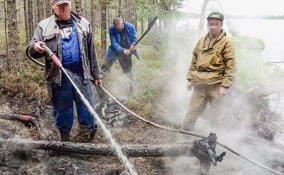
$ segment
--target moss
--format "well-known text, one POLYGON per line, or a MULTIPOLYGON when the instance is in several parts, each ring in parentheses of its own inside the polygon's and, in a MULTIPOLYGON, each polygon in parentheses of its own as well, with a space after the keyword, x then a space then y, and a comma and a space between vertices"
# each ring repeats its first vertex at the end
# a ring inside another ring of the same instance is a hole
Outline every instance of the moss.
MULTIPOLYGON (((14 69, 10 70, 6 70, 3 63, 2 62, 3 69, 0 73, 0 89, 7 93, 13 97, 22 98, 33 99, 37 99, 42 102, 46 104, 49 103, 44 77, 44 68, 38 66, 33 63, 27 59, 23 56, 21 57, 25 59, 19 59, 19 62, 13 62, 13 64, 18 64, 20 68, 19 70, 14 69)), ((24 50, 22 50, 22 53, 24 53, 24 50)))
MULTIPOLYGON (((247 42, 247 40, 242 37, 234 37, 233 40, 236 50, 235 50, 237 65, 237 75, 236 80, 237 78, 236 84, 243 88, 247 89, 250 88, 263 85, 268 84, 273 81, 281 81, 283 73, 284 73, 282 69, 277 69, 265 62, 265 58, 262 54, 261 50, 251 49, 250 47, 253 45, 252 42, 247 42)), ((258 42, 262 43, 259 41, 255 41, 253 42, 258 42)))
POLYGON ((265 46, 264 41, 258 38, 256 38, 245 36, 234 36, 236 37, 232 37, 233 42, 234 42, 236 47, 239 48, 250 50, 258 51, 259 52, 264 50, 265 48, 265 46))
POLYGON ((134 69, 133 67, 136 78, 137 84, 140 86, 139 91, 134 98, 129 98, 127 102, 127 106, 136 111, 139 111, 140 114, 144 116, 150 116, 154 114, 158 107, 158 102, 163 92, 164 82, 160 80, 162 69, 161 67, 162 63, 162 58, 163 54, 161 52, 153 50, 152 46, 143 45, 139 45, 139 51, 141 60, 135 60, 134 69))

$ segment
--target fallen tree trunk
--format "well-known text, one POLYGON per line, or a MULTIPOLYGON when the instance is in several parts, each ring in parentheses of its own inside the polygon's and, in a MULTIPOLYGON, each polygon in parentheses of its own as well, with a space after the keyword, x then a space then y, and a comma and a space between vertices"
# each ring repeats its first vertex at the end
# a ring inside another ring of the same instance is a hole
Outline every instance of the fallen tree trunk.
POLYGON ((37 120, 34 118, 34 117, 26 115, 13 114, 5 113, 0 112, 0 119, 9 120, 18 120, 24 122, 28 122, 37 120))
MULTIPOLYGON (((73 153, 89 155, 106 156, 114 156, 113 150, 111 146, 106 144, 99 144, 83 143, 61 142, 57 142, 51 141, 53 142, 43 141, 37 141, 18 139, 8 139, 8 140, 0 138, 0 144, 8 144, 17 145, 20 147, 27 147, 33 149, 52 151, 63 153, 73 153)), ((195 143, 190 142, 189 143, 173 144, 156 144, 158 145, 143 144, 137 145, 131 144, 121 145, 122 149, 125 154, 130 157, 172 157, 184 155, 185 156, 194 156, 192 149, 195 143)))
POLYGON ((5 130, 0 129, 0 138, 3 138, 7 139, 12 137, 13 135, 14 134, 5 130))
POLYGON ((19 115, 15 114, 9 114, 0 112, 0 119, 9 120, 19 120, 19 115))
POLYGON ((15 120, 20 121, 26 123, 30 122, 34 124, 38 129, 39 131, 40 129, 40 124, 37 120, 37 119, 31 116, 26 115, 12 114, 11 114, 0 112, 0 119, 9 120, 15 120))

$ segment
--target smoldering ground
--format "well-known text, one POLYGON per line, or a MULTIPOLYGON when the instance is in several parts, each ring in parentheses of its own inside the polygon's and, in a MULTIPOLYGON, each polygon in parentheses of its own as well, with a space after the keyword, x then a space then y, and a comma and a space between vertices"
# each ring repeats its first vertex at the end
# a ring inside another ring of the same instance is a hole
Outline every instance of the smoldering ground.
MULTIPOLYGON (((196 131, 206 136, 211 132, 217 133, 218 141, 251 158, 263 164, 282 172, 284 172, 283 164, 284 160, 284 145, 279 144, 281 137, 281 127, 271 124, 274 123, 281 123, 284 118, 283 114, 272 110, 273 99, 270 98, 273 93, 264 98, 257 98, 254 93, 267 94, 265 93, 268 83, 270 89, 279 89, 279 84, 282 80, 280 75, 283 70, 268 68, 260 52, 245 48, 254 48, 251 44, 248 47, 246 42, 240 42, 242 36, 233 36, 232 39, 235 45, 237 68, 236 80, 233 86, 225 97, 223 102, 222 119, 222 125, 216 129, 211 127, 210 120, 214 119, 214 113, 211 113, 209 103, 205 112, 198 121, 196 127, 196 131), (266 127, 268 134, 273 134, 278 136, 268 139, 259 134, 261 127, 266 127), (260 116, 265 118, 262 126, 254 126, 260 116), (253 89, 253 87, 261 87, 260 90, 253 89)), ((167 46, 164 50, 163 69, 168 70, 167 77, 158 77, 165 80, 164 93, 160 100, 158 115, 162 117, 170 125, 179 127, 182 123, 189 106, 191 91, 186 90, 186 77, 191 60, 192 51, 200 35, 196 30, 196 26, 190 25, 190 20, 185 17, 171 17, 164 20, 165 24, 176 24, 165 27, 164 30, 167 36, 167 46)), ((269 173, 260 168, 255 166, 232 154, 228 153, 224 160, 216 167, 212 167, 209 174, 223 174, 242 175, 247 174, 264 175, 269 173)), ((174 159, 169 159, 172 169, 172 174, 198 174, 198 168, 199 163, 197 159, 182 157, 174 159)), ((185 142, 197 138, 177 135, 177 142, 185 142)), ((225 150, 218 147, 218 154, 225 150)), ((259 47, 256 44, 255 48, 259 47)))
MULTIPOLYGON (((266 123, 269 129, 271 123, 283 120, 283 116, 274 111, 270 111, 271 105, 266 104, 270 100, 255 98, 254 93, 259 90, 251 91, 255 87, 265 87, 260 90, 264 91, 268 88, 264 86, 273 82, 279 82, 280 72, 274 70, 267 66, 259 51, 250 50, 259 46, 246 45, 247 43, 241 41, 243 36, 230 36, 235 44, 236 54, 236 59, 238 68, 236 80, 233 87, 229 91, 224 100, 224 108, 222 116, 223 121, 222 126, 217 129, 211 128, 210 120, 216 116, 212 115, 209 107, 198 121, 196 130, 206 136, 211 132, 216 132, 219 141, 229 146, 235 150, 255 160, 279 171, 283 171, 283 145, 278 145, 280 137, 275 137, 272 141, 260 136, 258 131, 264 128, 253 126, 261 114, 268 118, 266 123)), ((151 42, 155 52, 160 52, 164 55, 158 61, 160 66, 154 67, 148 63, 158 57, 145 58, 146 54, 141 56, 141 61, 134 60, 134 73, 138 79, 137 84, 136 94, 145 95, 145 84, 153 87, 162 87, 155 101, 149 102, 145 100, 141 105, 145 106, 149 105, 154 106, 158 106, 154 116, 149 118, 158 122, 167 121, 167 124, 174 127, 180 127, 186 112, 187 112, 191 95, 191 91, 186 90, 186 76, 191 59, 193 48, 201 34, 196 31, 196 26, 192 24, 188 17, 180 16, 171 16, 161 20, 150 36, 156 39, 159 38, 164 43, 158 42, 151 42), (146 81, 144 85, 139 79, 146 81)), ((223 162, 216 167, 212 168, 210 174, 267 174, 267 172, 255 166, 232 154, 228 153, 223 162)), ((164 161, 172 168, 166 174, 198 174, 199 163, 197 159, 184 157, 180 157, 164 161)), ((115 67, 111 74, 111 88, 114 94, 128 100, 132 99, 127 96, 127 76, 121 75, 121 71, 115 67)), ((184 142, 198 139, 187 136, 176 135, 176 142, 184 142)), ((280 127, 270 128, 275 135, 279 134, 280 127)), ((218 154, 225 150, 218 148, 218 154)), ((270 88, 278 89, 278 86, 271 87, 270 88)))
MULTIPOLYGON (((140 113, 141 107, 145 110, 143 114, 151 113, 150 108, 157 110, 153 116, 145 116, 157 122, 166 123, 175 127, 179 127, 188 108, 191 92, 186 90, 186 76, 192 53, 193 48, 199 37, 192 24, 184 22, 185 18, 171 16, 170 21, 163 20, 163 26, 157 26, 150 35, 153 39, 162 38, 163 44, 154 41, 150 46, 144 45, 137 49, 142 49, 140 62, 134 59, 134 71, 137 81, 137 90, 132 98, 145 97, 133 108, 140 113), (156 52, 163 53, 161 60, 156 52), (150 101, 147 97, 156 97, 150 101), (155 48, 154 52, 147 49, 155 48), (159 30, 161 28, 163 32, 154 32, 159 30)), ((279 144, 277 138, 273 141, 268 141, 257 135, 258 128, 253 127, 253 121, 264 111, 260 112, 254 108, 267 109, 264 112, 270 109, 269 105, 261 103, 262 99, 254 98, 250 87, 260 86, 262 90, 267 90, 264 84, 277 80, 273 78, 274 72, 263 63, 257 53, 251 53, 244 49, 237 52, 238 72, 237 81, 224 100, 223 123, 221 128, 214 130, 217 134, 218 140, 247 156, 279 171, 283 171, 283 145, 279 144), (260 107, 256 102, 260 101, 260 107)), ((83 158, 53 155, 43 152, 34 152, 27 148, 21 149, 2 145, 1 150, 6 152, 0 154, 4 155, 1 164, 1 170, 7 174, 63 174, 67 172, 75 174, 87 174, 91 172, 97 174, 104 174, 107 169, 122 168, 120 164, 116 158, 83 158)), ((133 159, 137 168, 141 174, 198 174, 199 164, 198 159, 185 157, 177 157, 179 158, 159 159, 143 158, 133 159)), ((133 125, 121 130, 118 135, 122 143, 157 143, 184 142, 198 139, 191 137, 165 133, 159 135, 160 130, 151 128, 138 122, 133 123, 141 125, 140 129, 133 129, 133 125)), ((259 168, 254 166, 238 157, 228 153, 223 162, 211 169, 210 174, 230 174, 234 175, 255 174, 260 175, 269 173, 259 168)), ((109 77, 111 83, 106 82, 107 87, 116 95, 131 102, 132 97, 128 97, 128 80, 116 64, 109 77)), ((210 123, 210 119, 215 117, 208 108, 197 124, 196 130, 204 135, 208 135, 212 130, 210 123)), ((51 112, 43 125, 49 126, 52 131, 49 139, 58 140, 55 130, 51 112)), ((268 116, 279 116, 273 117, 273 122, 283 121, 283 115, 275 113, 268 116)), ((9 133, 9 128, 13 128, 14 123, 6 124, 1 122, 1 128, 4 124, 9 133)), ((28 130, 25 137, 25 131, 21 130, 21 138, 29 137, 28 130)), ((105 141, 99 133, 98 143, 105 141)), ((218 147, 217 153, 222 153, 223 149, 218 147)), ((273 85, 273 89, 280 88, 273 85)))

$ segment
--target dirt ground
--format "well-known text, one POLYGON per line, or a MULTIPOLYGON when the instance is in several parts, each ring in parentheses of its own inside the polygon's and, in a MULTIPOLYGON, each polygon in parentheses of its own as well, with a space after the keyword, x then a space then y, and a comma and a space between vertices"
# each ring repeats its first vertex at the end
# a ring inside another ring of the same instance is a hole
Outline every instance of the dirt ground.
MULTIPOLYGON (((0 145, 0 174, 7 175, 75 175, 108 175, 127 174, 123 169, 123 167, 116 157, 85 156, 74 154, 60 154, 52 152, 35 150, 29 148, 3 144, 5 145, 0 145)), ((111 131, 116 139, 120 144, 131 143, 138 144, 142 143, 153 144, 157 143, 161 144, 174 143, 179 141, 181 137, 191 141, 197 138, 187 137, 161 130, 150 126, 129 116, 128 117, 128 125, 123 127, 117 127, 107 126, 111 131)), ((36 101, 25 99, 19 99, 15 98, 14 94, 8 94, 0 90, 0 111, 21 114, 28 114, 37 117, 41 124, 43 136, 45 140, 54 140, 59 141, 59 135, 55 128, 51 107, 47 105, 43 106, 36 101)), ((153 158, 129 158, 140 175, 184 175, 186 174, 199 175, 199 161, 195 158, 191 157, 165 158, 153 158)), ((253 166, 230 154, 225 159, 225 161, 218 166, 211 169, 210 175, 223 175, 237 174, 241 175, 250 174, 254 175, 268 174, 253 166)), ((0 137, 5 138, 18 138, 40 140, 40 137, 36 129, 17 121, 12 121, 0 120, 0 137)), ((100 128, 93 143, 108 143, 103 134, 100 128)), ((280 171, 284 172, 284 162, 277 160, 271 164, 280 171)), ((71 135, 73 136, 76 134, 78 123, 75 121, 71 135)), ((158 122, 158 116, 152 116, 150 120, 158 122)))
MULTIPOLYGON (((116 157, 85 156, 75 155, 61 155, 51 152, 30 150, 27 148, 22 148, 14 147, 11 145, 0 145, 0 174, 11 175, 32 174, 36 175, 43 174, 68 174, 72 175, 107 174, 121 174, 123 167, 116 157)), ((59 134, 56 129, 54 123, 54 119, 52 113, 52 108, 49 106, 41 106, 37 102, 26 99, 17 99, 13 98, 14 94, 8 94, 2 91, 0 95, 0 111, 9 113, 26 114, 37 117, 41 124, 43 135, 46 140, 54 140, 59 141, 59 134)), ((120 144, 127 143, 166 143, 174 140, 174 136, 168 137, 171 133, 166 133, 158 129, 150 127, 141 122, 130 118, 129 125, 122 128, 108 126, 116 139, 120 144)), ((9 138, 20 138, 40 140, 40 137, 37 131, 34 127, 26 126, 21 122, 15 121, 0 120, 0 131, 2 130, 7 131, 5 136, 0 135, 0 137, 9 138)), ((165 164, 162 158, 130 158, 139 174, 166 174, 168 168, 165 164)), ((107 141, 103 135, 102 131, 99 129, 95 138, 94 143, 107 143, 107 141)), ((78 125, 76 121, 75 122, 70 136, 74 136, 76 133, 78 125)))

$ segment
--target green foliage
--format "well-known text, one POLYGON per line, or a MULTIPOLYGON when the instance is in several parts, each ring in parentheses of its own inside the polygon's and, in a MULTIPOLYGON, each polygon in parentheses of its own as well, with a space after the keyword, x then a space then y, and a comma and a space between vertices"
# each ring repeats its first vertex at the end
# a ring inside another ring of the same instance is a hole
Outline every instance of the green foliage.
POLYGON ((135 6, 137 15, 138 16, 138 20, 143 20, 145 21, 153 18, 157 16, 164 16, 169 11, 173 11, 182 6, 182 1, 184 0, 162 0, 158 2, 153 1, 149 0, 136 0, 135 6))
POLYGON ((260 39, 256 38, 254 38, 246 36, 236 36, 238 37, 233 37, 234 43, 236 47, 249 50, 253 50, 258 51, 256 52, 263 51, 265 47, 265 46, 264 42, 260 39))
POLYGON ((245 37, 233 37, 233 41, 236 49, 237 71, 237 84, 241 87, 246 89, 256 87, 256 86, 267 85, 272 82, 282 81, 284 71, 279 68, 272 66, 265 62, 265 59, 261 53, 264 47, 264 44, 262 40, 253 38, 245 37))
POLYGON ((245 51, 238 49, 236 50, 237 68, 237 84, 244 88, 250 88, 263 84, 267 81, 268 81, 272 73, 271 69, 268 66, 263 60, 263 59, 260 54, 255 52, 251 52, 247 50, 245 51))
POLYGON ((159 51, 153 50, 152 46, 140 45, 139 50, 141 60, 136 60, 134 63, 134 67, 133 69, 135 74, 138 87, 139 91, 133 98, 129 98, 127 102, 128 106, 136 111, 139 111, 140 114, 144 116, 150 116, 154 114, 158 107, 158 102, 163 92, 163 87, 165 83, 160 79, 162 72, 162 61, 163 53, 159 51))
POLYGON ((21 60, 21 63, 13 63, 16 64, 20 64, 21 69, 17 70, 19 71, 13 69, 9 71, 10 70, 4 70, 0 71, 0 89, 4 90, 9 91, 9 94, 15 96, 16 98, 37 99, 40 101, 42 100, 43 103, 49 103, 48 98, 48 96, 45 84, 44 75, 44 68, 42 68, 32 63, 28 60, 21 60))

